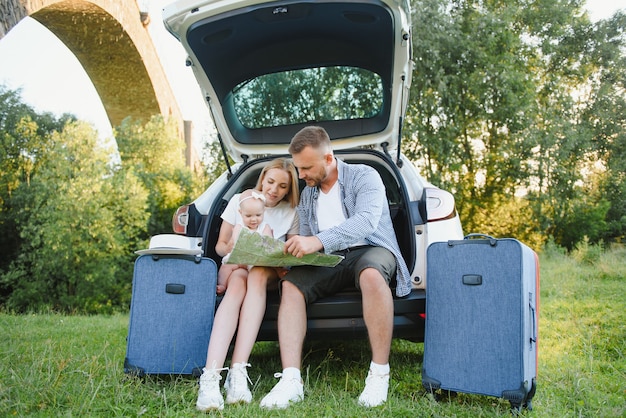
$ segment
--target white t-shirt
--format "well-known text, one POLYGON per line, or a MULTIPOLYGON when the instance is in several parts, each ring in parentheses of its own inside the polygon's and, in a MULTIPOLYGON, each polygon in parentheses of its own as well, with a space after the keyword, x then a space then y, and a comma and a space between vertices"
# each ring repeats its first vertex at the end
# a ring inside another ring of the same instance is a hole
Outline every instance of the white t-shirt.
POLYGON ((318 228, 320 232, 341 224, 346 220, 341 203, 339 183, 338 180, 329 191, 327 194, 319 190, 317 205, 317 212, 318 228))
MULTIPOLYGON (((282 201, 274 207, 265 207, 264 220, 272 229, 274 238, 285 241, 287 235, 298 234, 299 230, 299 222, 295 208, 291 208, 288 202, 282 201)), ((243 224, 239 210, 239 194, 235 194, 230 200, 221 217, 225 221, 232 225, 243 224)))
MULTIPOLYGON (((317 204, 317 213, 318 230, 321 232, 339 225, 346 221, 346 218, 343 209, 339 181, 336 181, 327 194, 319 190, 317 204)), ((364 239, 362 240, 351 244, 351 247, 365 245, 369 244, 364 239)))

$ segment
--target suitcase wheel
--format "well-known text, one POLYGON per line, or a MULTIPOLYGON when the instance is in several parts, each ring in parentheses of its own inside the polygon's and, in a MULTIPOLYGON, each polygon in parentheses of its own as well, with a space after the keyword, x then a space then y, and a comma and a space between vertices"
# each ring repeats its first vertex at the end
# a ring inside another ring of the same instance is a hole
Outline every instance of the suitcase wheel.
POLYGON ((449 401, 457 396, 457 392, 449 390, 445 390, 443 389, 438 392, 434 394, 436 400, 439 401, 449 401))

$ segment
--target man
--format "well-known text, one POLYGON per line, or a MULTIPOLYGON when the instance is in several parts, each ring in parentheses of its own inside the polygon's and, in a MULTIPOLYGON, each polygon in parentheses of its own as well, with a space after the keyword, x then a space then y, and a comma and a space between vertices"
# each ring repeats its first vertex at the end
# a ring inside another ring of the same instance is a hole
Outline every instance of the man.
POLYGON ((289 149, 300 178, 306 182, 298 208, 301 235, 292 237, 285 242, 285 251, 297 257, 318 251, 341 254, 346 258, 335 267, 302 266, 293 268, 283 279, 278 320, 279 341, 283 370, 281 379, 260 404, 265 408, 286 408, 290 403, 303 400, 303 384, 300 373, 303 343, 306 332, 306 306, 319 298, 333 294, 349 286, 356 286, 362 293, 363 314, 372 352, 372 359, 364 389, 359 398, 359 404, 369 407, 378 406, 386 402, 389 382, 389 356, 393 330, 393 299, 389 285, 392 278, 396 276, 396 295, 403 296, 410 292, 410 277, 407 266, 400 253, 391 220, 384 185, 378 173, 371 167, 359 164, 347 164, 334 157, 329 136, 322 127, 305 127, 293 137, 289 149))

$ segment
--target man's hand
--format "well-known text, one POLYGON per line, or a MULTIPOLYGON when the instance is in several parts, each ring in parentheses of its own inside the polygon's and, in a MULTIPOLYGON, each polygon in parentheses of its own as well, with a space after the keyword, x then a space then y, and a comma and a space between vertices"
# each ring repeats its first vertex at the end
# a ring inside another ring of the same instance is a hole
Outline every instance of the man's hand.
POLYGON ((285 248, 284 252, 292 255, 296 257, 301 258, 305 255, 320 251, 323 249, 323 245, 319 239, 315 236, 301 236, 297 235, 288 239, 285 243, 285 248))

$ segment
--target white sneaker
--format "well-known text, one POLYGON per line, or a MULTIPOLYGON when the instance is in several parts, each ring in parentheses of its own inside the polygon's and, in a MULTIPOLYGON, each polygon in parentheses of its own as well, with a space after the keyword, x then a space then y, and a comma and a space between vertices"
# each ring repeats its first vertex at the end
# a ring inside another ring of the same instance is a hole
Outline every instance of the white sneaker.
POLYGON ((260 404, 261 408, 274 409, 283 409, 288 407, 291 402, 297 402, 302 401, 304 397, 303 388, 303 382, 296 378, 287 379, 283 377, 282 373, 275 373, 274 378, 282 378, 267 395, 262 400, 260 404))
POLYGON ((220 391, 220 387, 219 383, 221 379, 220 372, 226 369, 213 369, 203 368, 203 372, 200 377, 198 398, 196 404, 196 409, 200 411, 207 411, 213 409, 223 410, 224 406, 224 401, 220 391))
POLYGON ((381 405, 386 402, 387 398, 389 383, 389 374, 375 374, 370 370, 365 381, 365 387, 359 398, 358 402, 361 406, 370 407, 376 407, 381 405))
POLYGON ((231 365, 231 367, 226 378, 224 386, 226 390, 226 402, 229 404, 240 403, 238 402, 250 403, 252 399, 252 394, 248 387, 248 382, 252 383, 248 376, 246 368, 251 366, 250 364, 244 363, 236 363, 231 365))

